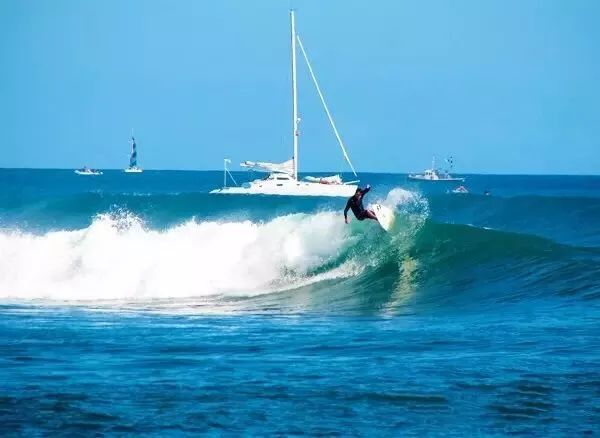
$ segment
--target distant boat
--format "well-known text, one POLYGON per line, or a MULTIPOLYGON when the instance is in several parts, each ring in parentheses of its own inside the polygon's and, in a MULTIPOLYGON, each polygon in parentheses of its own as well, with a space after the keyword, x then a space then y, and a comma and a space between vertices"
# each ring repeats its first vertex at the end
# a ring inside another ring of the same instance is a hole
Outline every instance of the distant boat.
POLYGON ((131 151, 130 156, 129 167, 123 170, 128 173, 142 173, 143 171, 137 164, 137 147, 133 133, 133 129, 132 131, 131 137, 129 142, 131 146, 131 151))
POLYGON ((101 175, 104 173, 102 171, 94 169, 89 168, 85 165, 83 168, 75 170, 74 172, 78 175, 87 176, 96 176, 101 175))
MULTIPOLYGON (((466 178, 459 177, 455 177, 450 174, 448 170, 444 170, 436 168, 435 159, 435 155, 432 160, 432 165, 430 169, 426 169, 423 174, 411 174, 407 176, 409 180, 417 181, 436 182, 464 182, 466 178)), ((453 160, 450 156, 446 161, 448 162, 451 169, 453 165, 453 160)))
POLYGON ((225 158, 224 165, 224 184, 223 188, 213 190, 209 193, 220 194, 278 195, 293 196, 317 196, 348 197, 353 195, 356 191, 358 181, 343 182, 340 175, 336 175, 325 177, 308 177, 304 180, 300 180, 298 176, 298 156, 299 126, 300 118, 298 114, 296 69, 296 49, 298 45, 307 65, 310 75, 343 154, 353 173, 357 176, 325 101, 300 38, 296 32, 294 10, 290 11, 291 27, 292 95, 292 123, 293 155, 291 159, 281 163, 245 161, 241 163, 241 167, 268 173, 265 178, 255 180, 245 184, 241 187, 226 187, 227 175, 231 175, 227 167, 229 160, 225 158))

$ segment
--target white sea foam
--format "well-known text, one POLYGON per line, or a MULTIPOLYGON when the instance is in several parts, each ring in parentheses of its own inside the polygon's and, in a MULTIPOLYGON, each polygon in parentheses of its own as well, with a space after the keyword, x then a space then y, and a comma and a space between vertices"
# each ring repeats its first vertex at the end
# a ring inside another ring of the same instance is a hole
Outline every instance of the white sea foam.
MULTIPOLYGON (((108 215, 99 215, 87 229, 73 231, 56 231, 38 235, 16 232, 0 232, 0 299, 104 300, 144 299, 216 295, 253 295, 310 283, 310 271, 335 257, 350 242, 349 229, 337 213, 321 212, 314 215, 297 214, 279 217, 266 223, 240 222, 189 222, 163 231, 149 230, 134 216, 112 217, 108 215)), ((350 275, 356 270, 342 265, 315 276, 314 280, 350 275)))

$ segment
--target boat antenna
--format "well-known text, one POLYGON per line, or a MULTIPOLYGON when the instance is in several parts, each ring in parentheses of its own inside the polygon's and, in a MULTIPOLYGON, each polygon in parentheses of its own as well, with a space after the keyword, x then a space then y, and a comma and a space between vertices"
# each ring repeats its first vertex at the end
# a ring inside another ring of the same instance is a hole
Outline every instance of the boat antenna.
POLYGON ((238 186, 238 184, 226 165, 231 164, 231 160, 225 157, 224 162, 224 173, 223 188, 227 188, 227 176, 228 174, 236 186, 238 186))

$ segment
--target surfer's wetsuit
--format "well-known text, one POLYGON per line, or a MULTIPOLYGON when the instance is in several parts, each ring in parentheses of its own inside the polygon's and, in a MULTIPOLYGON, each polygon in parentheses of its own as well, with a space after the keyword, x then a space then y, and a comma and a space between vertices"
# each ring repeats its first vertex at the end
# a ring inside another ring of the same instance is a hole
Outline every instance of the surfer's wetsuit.
POLYGON ((357 219, 361 221, 370 217, 367 211, 363 206, 363 196, 370 191, 370 186, 365 187, 367 188, 362 189, 358 189, 356 194, 351 197, 347 202, 344 212, 344 216, 347 221, 347 213, 350 208, 357 219))

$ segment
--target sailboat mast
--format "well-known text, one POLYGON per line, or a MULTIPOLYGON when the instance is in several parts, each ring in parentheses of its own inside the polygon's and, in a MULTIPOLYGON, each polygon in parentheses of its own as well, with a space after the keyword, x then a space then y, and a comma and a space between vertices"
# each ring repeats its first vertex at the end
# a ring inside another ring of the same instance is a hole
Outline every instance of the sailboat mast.
POLYGON ((294 10, 290 10, 291 26, 291 41, 292 63, 292 83, 293 105, 293 147, 294 169, 294 178, 298 180, 298 138, 299 134, 298 125, 299 120, 298 118, 297 95, 296 61, 296 40, 295 19, 294 10))

